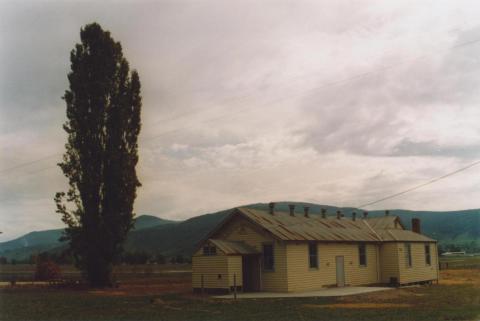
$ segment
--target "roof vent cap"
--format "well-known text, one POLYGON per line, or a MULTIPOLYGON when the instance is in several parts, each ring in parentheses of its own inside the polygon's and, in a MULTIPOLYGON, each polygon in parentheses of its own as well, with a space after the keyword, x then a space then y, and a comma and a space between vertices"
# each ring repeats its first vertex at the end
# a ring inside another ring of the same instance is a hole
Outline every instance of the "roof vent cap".
POLYGON ((327 210, 325 208, 321 208, 321 216, 322 218, 326 218, 326 214, 327 210))
POLYGON ((288 208, 289 206, 290 216, 294 216, 295 210, 295 206, 294 204, 290 204, 289 203, 288 208))
POLYGON ((271 202, 268 204, 269 208, 269 213, 272 215, 274 215, 275 203, 273 202, 271 202))
POLYGON ((307 206, 304 206, 304 215, 307 219, 309 216, 309 208, 311 207, 307 206))

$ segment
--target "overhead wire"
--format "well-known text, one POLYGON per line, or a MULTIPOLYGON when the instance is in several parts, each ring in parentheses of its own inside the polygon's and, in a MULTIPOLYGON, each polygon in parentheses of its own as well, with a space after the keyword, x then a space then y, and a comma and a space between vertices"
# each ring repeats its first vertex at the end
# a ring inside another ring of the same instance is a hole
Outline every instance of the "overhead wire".
POLYGON ((358 206, 358 208, 363 208, 369 206, 388 200, 408 193, 432 184, 462 172, 480 164, 480 160, 476 161, 468 165, 438 177, 432 179, 428 181, 414 186, 399 192, 381 198, 358 206))
MULTIPOLYGON (((428 54, 424 54, 414 58, 398 63, 387 66, 374 70, 361 73, 335 81, 325 83, 322 85, 308 89, 296 95, 289 95, 286 97, 281 97, 260 106, 270 105, 283 100, 293 99, 311 92, 320 91, 331 87, 340 86, 351 82, 360 79, 398 67, 400 65, 408 63, 417 60, 431 56, 428 54)), ((62 153, 55 153, 44 157, 3 169, 0 169, 0 177, 4 174, 48 159, 62 155, 62 153)), ((252 107, 239 108, 233 113, 227 113, 221 116, 205 120, 200 122, 206 123, 219 120, 236 114, 243 113, 248 110, 254 108, 252 107)), ((185 129, 188 126, 184 126, 163 132, 157 135, 154 135, 143 139, 144 142, 156 139, 175 132, 185 129)), ((480 42, 480 38, 447 47, 445 50, 451 50, 479 43, 480 42)), ((192 115, 184 113, 181 117, 192 115)), ((240 101, 246 98, 244 97, 240 97, 240 101)), ((160 122, 159 120, 151 124, 154 124, 160 122)), ((259 106, 253 106, 256 108, 259 106)))

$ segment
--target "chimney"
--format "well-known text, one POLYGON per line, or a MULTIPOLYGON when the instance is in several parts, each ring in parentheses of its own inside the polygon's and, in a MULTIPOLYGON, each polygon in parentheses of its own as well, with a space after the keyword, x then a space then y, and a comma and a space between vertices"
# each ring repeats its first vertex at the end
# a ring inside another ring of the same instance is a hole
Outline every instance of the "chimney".
POLYGON ((270 202, 269 205, 269 213, 272 215, 274 215, 274 210, 275 204, 274 202, 270 202))
POLYGON ((327 212, 325 208, 322 208, 321 211, 321 217, 325 219, 326 217, 326 212, 327 212))
POLYGON ((363 214, 364 219, 367 219, 368 215, 368 211, 364 211, 363 214))
POLYGON ((290 216, 294 216, 295 209, 295 205, 294 204, 290 204, 288 205, 290 212, 290 216))
POLYGON ((356 219, 356 212, 353 212, 352 215, 352 220, 355 221, 356 219))
POLYGON ((389 216, 389 210, 385 210, 385 216, 389 216))
POLYGON ((421 222, 419 218, 412 218, 412 222, 411 220, 412 226, 412 231, 416 233, 421 234, 421 222))
POLYGON ((309 216, 309 206, 304 206, 304 215, 307 219, 309 216))
POLYGON ((337 219, 340 219, 342 215, 340 210, 337 210, 337 219))

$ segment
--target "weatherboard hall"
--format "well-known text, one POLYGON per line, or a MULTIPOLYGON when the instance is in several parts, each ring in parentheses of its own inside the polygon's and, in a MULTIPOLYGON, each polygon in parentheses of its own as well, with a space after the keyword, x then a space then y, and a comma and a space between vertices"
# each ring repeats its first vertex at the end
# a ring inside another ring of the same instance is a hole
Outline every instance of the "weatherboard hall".
POLYGON ((384 217, 369 218, 366 212, 359 219, 354 212, 350 219, 337 212, 335 216, 327 216, 324 209, 320 215, 309 215, 309 207, 303 207, 303 213, 296 213, 294 204, 289 206, 289 212, 276 212, 274 203, 270 203, 268 212, 247 208, 236 208, 200 242, 193 256, 193 270, 192 281, 194 291, 219 292, 242 291, 293 292, 318 290, 327 287, 334 287, 387 284, 396 286, 417 283, 429 283, 438 280, 438 256, 436 240, 421 234, 420 219, 412 219, 412 230, 407 230, 398 216, 390 216, 387 210, 384 217))

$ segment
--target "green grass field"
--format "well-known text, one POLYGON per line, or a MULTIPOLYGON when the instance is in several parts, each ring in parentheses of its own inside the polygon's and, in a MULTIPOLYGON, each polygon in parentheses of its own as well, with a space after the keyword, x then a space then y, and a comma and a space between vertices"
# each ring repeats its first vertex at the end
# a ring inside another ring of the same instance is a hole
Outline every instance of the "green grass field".
POLYGON ((448 269, 453 269, 458 268, 462 269, 469 268, 475 268, 480 269, 480 256, 448 256, 446 257, 441 257, 439 258, 440 262, 442 265, 442 267, 446 267, 448 263, 448 269))
MULTIPOLYGON (((187 264, 165 264, 163 265, 126 265, 116 266, 114 270, 114 278, 120 280, 127 279, 133 276, 137 278, 148 278, 160 274, 165 274, 165 272, 182 271, 191 271, 191 265, 187 264)), ((33 281, 35 268, 35 265, 31 264, 18 264, 14 265, 9 264, 5 265, 0 265, 0 282, 8 282, 14 279, 19 282, 24 281, 28 282, 33 281)), ((81 272, 71 265, 62 265, 61 268, 62 278, 69 280, 77 280, 81 278, 81 272)))
POLYGON ((85 288, 54 288, 46 286, 30 285, 11 287, 7 286, 0 289, 0 320, 87 320, 91 321, 102 320, 193 320, 197 321, 208 320, 259 320, 263 321, 302 320, 340 320, 344 321, 353 320, 409 320, 480 320, 480 274, 478 270, 470 269, 466 270, 452 269, 441 272, 441 281, 439 285, 412 287, 338 298, 308 298, 221 300, 191 294, 191 276, 189 272, 163 273, 138 278, 131 276, 122 280, 119 289, 94 290, 85 288))

